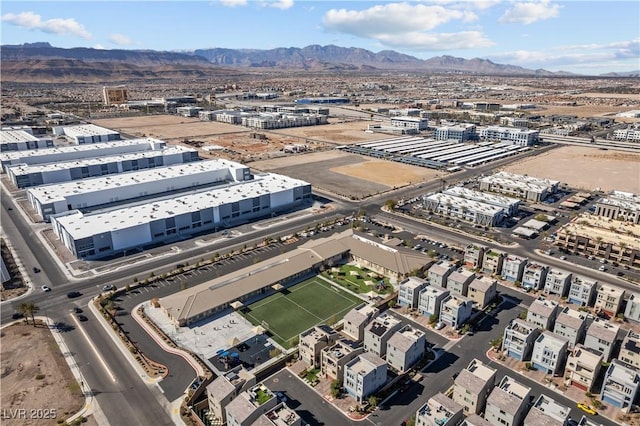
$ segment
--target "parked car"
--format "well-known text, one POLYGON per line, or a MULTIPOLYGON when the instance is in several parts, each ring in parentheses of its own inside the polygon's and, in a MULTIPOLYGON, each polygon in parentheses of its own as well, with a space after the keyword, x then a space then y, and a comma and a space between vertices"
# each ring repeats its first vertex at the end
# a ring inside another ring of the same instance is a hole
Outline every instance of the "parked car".
POLYGON ((33 268, 33 272, 36 273, 38 273, 42 271, 37 267, 34 266, 33 268))
POLYGON ((47 292, 51 291, 51 288, 50 287, 46 285, 43 285, 42 284, 41 289, 43 292, 47 292))
POLYGON ((83 322, 88 320, 89 319, 85 316, 81 314, 78 314, 77 317, 78 320, 83 322))
POLYGON ((597 415, 597 411, 595 409, 588 405, 583 403, 579 403, 578 402, 577 407, 586 413, 592 415, 597 415))
POLYGON ((445 327, 445 324, 442 322, 438 322, 435 326, 434 328, 437 330, 440 330, 445 327))
POLYGON ((19 319, 23 318, 24 315, 20 312, 14 312, 12 316, 12 319, 16 320, 19 319))
POLYGON ((560 256, 559 259, 562 260, 566 260, 567 258, 567 257, 563 255, 564 256, 560 256))

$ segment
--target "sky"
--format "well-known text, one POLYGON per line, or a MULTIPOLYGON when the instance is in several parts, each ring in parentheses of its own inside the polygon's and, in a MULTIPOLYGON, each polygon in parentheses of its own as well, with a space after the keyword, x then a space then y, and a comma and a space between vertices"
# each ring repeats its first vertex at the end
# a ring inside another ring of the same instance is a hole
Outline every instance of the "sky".
POLYGON ((424 59, 444 54, 469 59, 477 57, 533 69, 560 70, 589 75, 640 70, 640 2, 634 0, 608 1, 500 0, 343 1, 275 0, 147 1, 3 1, 0 5, 1 44, 47 42, 56 47, 93 47, 103 49, 143 49, 181 51, 217 47, 224 48, 269 49, 279 47, 303 47, 314 44, 364 48, 371 51, 392 50, 424 59))

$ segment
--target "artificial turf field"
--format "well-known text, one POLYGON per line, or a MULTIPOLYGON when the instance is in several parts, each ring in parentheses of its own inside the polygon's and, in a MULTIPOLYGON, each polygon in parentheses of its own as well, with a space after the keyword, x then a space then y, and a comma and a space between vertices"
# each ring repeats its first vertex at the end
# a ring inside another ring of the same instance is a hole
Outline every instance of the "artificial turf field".
POLYGON ((263 325, 263 320, 268 326, 268 331, 277 342, 286 348, 291 346, 292 338, 297 337, 301 332, 319 324, 341 320, 349 310, 363 302, 361 299, 342 290, 337 286, 332 286, 320 278, 314 277, 252 304, 240 311, 253 325, 263 325))

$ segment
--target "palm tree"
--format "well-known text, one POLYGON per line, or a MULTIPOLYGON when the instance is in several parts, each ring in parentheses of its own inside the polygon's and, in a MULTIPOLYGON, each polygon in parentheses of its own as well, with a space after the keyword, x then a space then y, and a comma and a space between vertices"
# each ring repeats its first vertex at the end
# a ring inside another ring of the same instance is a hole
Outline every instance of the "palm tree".
POLYGON ((35 317, 34 319, 35 313, 40 309, 32 302, 23 302, 19 305, 18 309, 24 316, 27 323, 28 323, 28 319, 26 319, 30 316, 32 320, 33 325, 35 328, 35 317))

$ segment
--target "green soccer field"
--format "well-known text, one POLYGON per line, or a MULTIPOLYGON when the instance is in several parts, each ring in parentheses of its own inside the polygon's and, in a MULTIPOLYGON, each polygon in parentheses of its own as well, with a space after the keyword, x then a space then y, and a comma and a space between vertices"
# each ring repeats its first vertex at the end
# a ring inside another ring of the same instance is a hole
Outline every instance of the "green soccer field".
POLYGON ((331 323, 341 320, 349 310, 363 302, 361 299, 342 290, 336 286, 332 286, 319 278, 315 277, 259 301, 240 311, 253 325, 263 325, 264 320, 268 326, 268 331, 277 342, 286 348, 290 347, 293 339, 303 331, 321 323, 331 323))

